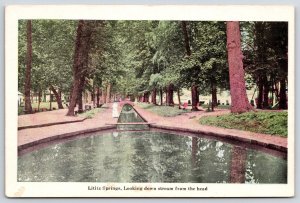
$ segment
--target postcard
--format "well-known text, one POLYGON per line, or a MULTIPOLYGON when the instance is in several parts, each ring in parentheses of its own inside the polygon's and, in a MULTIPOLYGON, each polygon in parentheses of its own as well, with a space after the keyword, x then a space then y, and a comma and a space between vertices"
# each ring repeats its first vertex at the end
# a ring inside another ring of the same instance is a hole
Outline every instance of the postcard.
POLYGON ((295 76, 294 53, 295 35, 294 8, 290 6, 259 6, 155 5, 10 5, 5 8, 5 186, 7 197, 287 197, 294 196, 294 140, 295 76))

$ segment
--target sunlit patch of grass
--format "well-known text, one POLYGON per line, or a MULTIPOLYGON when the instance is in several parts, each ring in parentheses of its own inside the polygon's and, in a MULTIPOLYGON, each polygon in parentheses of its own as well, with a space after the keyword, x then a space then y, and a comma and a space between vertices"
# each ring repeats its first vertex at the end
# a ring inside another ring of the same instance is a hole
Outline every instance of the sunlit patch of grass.
POLYGON ((84 117, 85 118, 90 119, 94 118, 96 114, 100 113, 103 109, 104 108, 94 108, 94 109, 87 111, 84 112, 79 114, 80 117, 84 117))
POLYGON ((200 124, 204 125, 208 125, 227 128, 236 129, 247 131, 276 135, 284 137, 288 137, 287 126, 287 122, 288 112, 248 112, 241 114, 233 114, 217 116, 208 116, 200 118, 200 124))
POLYGON ((192 111, 188 110, 179 109, 178 106, 173 106, 175 107, 169 106, 161 106, 145 103, 138 103, 138 104, 141 108, 146 109, 154 113, 164 117, 172 117, 177 116, 182 114, 191 112, 192 111))

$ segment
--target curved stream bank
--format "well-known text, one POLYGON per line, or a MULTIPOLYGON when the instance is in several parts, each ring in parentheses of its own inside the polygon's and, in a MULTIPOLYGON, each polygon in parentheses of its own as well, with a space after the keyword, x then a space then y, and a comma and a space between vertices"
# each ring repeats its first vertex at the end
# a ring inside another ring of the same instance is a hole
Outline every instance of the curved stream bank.
MULTIPOLYGON (((132 106, 136 112, 143 120, 148 122, 150 127, 156 129, 177 131, 179 132, 186 133, 200 134, 208 136, 217 137, 224 139, 232 140, 253 145, 258 145, 267 148, 287 152, 287 139, 285 138, 262 134, 230 129, 219 128, 210 126, 203 126, 194 121, 197 119, 190 119, 181 115, 179 121, 174 118, 169 118, 161 117, 136 106, 132 106)), ((92 119, 88 119, 82 122, 78 123, 65 124, 57 126, 50 126, 32 129, 26 129, 18 131, 18 151, 21 151, 27 148, 53 141, 57 141, 95 132, 106 130, 117 130, 116 125, 107 125, 107 123, 113 123, 117 124, 117 118, 112 118, 112 110, 110 104, 105 111, 101 112, 101 114, 92 119)))

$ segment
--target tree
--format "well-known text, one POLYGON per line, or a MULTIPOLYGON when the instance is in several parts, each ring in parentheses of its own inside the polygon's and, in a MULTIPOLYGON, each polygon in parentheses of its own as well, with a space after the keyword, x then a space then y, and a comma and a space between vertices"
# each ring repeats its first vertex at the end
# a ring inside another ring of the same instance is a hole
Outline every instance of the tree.
MULTIPOLYGON (((65 20, 31 20, 32 24, 32 48, 31 83, 31 95, 38 95, 40 103, 43 92, 45 99, 45 95, 52 85, 58 94, 54 95, 57 96, 68 91, 71 83, 71 78, 70 76, 71 72, 75 29, 75 21, 65 20)), ((19 84, 19 91, 24 93, 24 89, 26 70, 26 57, 27 53, 26 48, 26 26, 27 20, 19 20, 19 29, 18 60, 19 66, 18 70, 19 84)), ((56 98, 58 106, 62 107, 61 98, 56 98)))
POLYGON ((82 77, 85 77, 84 72, 85 74, 85 63, 87 59, 87 52, 86 54, 87 48, 86 50, 89 41, 89 37, 90 37, 88 33, 85 33, 87 29, 87 23, 83 20, 78 21, 77 34, 75 46, 75 50, 73 68, 73 82, 69 109, 67 113, 67 116, 74 116, 74 109, 78 100, 78 93, 81 87, 82 83, 81 81, 82 77))
POLYGON ((27 46, 26 65, 26 72, 24 89, 25 93, 25 109, 26 113, 32 113, 32 109, 30 97, 31 96, 30 92, 31 88, 31 77, 32 59, 32 24, 31 20, 28 20, 27 23, 27 46))
POLYGON ((229 71, 230 85, 231 103, 232 101, 231 110, 232 113, 241 113, 249 111, 253 109, 248 100, 246 93, 243 64, 243 55, 241 49, 241 39, 239 21, 227 21, 227 45, 228 57, 229 71))
POLYGON ((279 100, 279 108, 283 109, 287 108, 286 93, 287 67, 288 62, 287 59, 287 37, 288 29, 286 22, 243 22, 242 26, 243 52, 245 54, 244 63, 246 72, 251 75, 250 82, 256 83, 258 94, 256 102, 257 108, 269 108, 271 103, 273 105, 274 95, 275 93, 275 102, 279 100), (269 104, 269 95, 270 91, 272 93, 271 100, 269 104), (283 95, 280 98, 280 89, 283 95))
MULTIPOLYGON (((186 21, 182 21, 182 27, 184 38, 185 45, 186 51, 186 56, 188 57, 192 56, 191 55, 190 41, 187 28, 187 23, 186 21)), ((192 111, 197 111, 199 110, 197 106, 197 105, 199 101, 199 97, 197 89, 198 88, 196 84, 194 83, 193 83, 191 88, 192 102, 192 111)))
POLYGON ((270 23, 270 31, 269 35, 271 43, 270 44, 274 51, 278 69, 278 79, 280 83, 279 104, 279 109, 286 109, 288 108, 287 103, 287 97, 286 93, 287 85, 286 87, 287 82, 288 68, 288 23, 286 22, 272 22, 274 23, 270 23))

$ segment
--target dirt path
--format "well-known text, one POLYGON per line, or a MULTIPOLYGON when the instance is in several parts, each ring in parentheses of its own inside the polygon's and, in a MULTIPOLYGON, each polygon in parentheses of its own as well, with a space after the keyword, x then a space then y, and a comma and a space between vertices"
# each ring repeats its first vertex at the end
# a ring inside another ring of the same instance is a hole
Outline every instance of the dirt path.
POLYGON ((265 134, 238 130, 234 129, 229 129, 211 126, 203 125, 199 124, 199 119, 203 116, 214 116, 227 114, 231 111, 222 109, 217 109, 213 112, 198 111, 180 115, 175 117, 162 117, 151 112, 147 110, 141 108, 136 105, 135 108, 142 116, 147 121, 155 124, 150 126, 166 129, 173 129, 183 131, 187 131, 192 130, 200 133, 204 133, 210 135, 217 134, 218 136, 226 138, 226 137, 251 143, 255 143, 272 148, 281 148, 279 149, 287 148, 287 138, 265 134))
MULTIPOLYGON (((91 129, 99 129, 103 128, 103 129, 111 127, 105 124, 108 123, 113 123, 117 122, 117 118, 112 118, 112 109, 111 104, 101 107, 105 109, 99 113, 92 119, 87 119, 81 122, 72 123, 42 127, 38 128, 31 128, 20 130, 18 132, 18 146, 37 141, 43 139, 51 137, 53 138, 62 135, 66 135, 68 136, 76 132, 82 132, 91 129)), ((75 120, 79 117, 72 117, 64 116, 64 119, 74 118, 75 120)), ((58 116, 55 118, 60 119, 61 117, 61 112, 57 112, 58 116)), ((38 115, 33 114, 27 116, 32 116, 35 120, 38 115)), ((50 113, 48 114, 51 118, 51 122, 55 117, 55 115, 52 119, 50 113)), ((40 117, 47 117, 47 115, 45 114, 40 117)), ((45 121, 46 119, 42 120, 45 121)))
MULTIPOLYGON (((163 117, 141 108, 135 105, 135 108, 143 118, 145 118, 151 125, 153 127, 164 129, 169 129, 190 132, 192 131, 201 134, 215 135, 226 138, 230 138, 251 143, 258 143, 261 145, 273 148, 287 148, 287 139, 281 137, 232 129, 228 129, 211 126, 200 125, 198 121, 200 117, 210 115, 212 116, 228 114, 230 110, 218 109, 214 112, 210 112, 200 111, 183 114, 175 117, 163 117)), ((65 136, 71 136, 92 131, 115 128, 107 123, 117 123, 117 118, 112 118, 112 104, 109 104, 103 107, 104 109, 93 118, 79 122, 48 126, 36 128, 31 128, 20 130, 18 132, 18 146, 33 146, 38 143, 50 141, 54 139, 61 138, 65 136)), ((37 114, 28 115, 19 117, 19 125, 28 125, 28 123, 42 123, 51 122, 58 120, 75 121, 79 119, 78 117, 70 117, 64 116, 66 110, 58 110, 51 112, 45 112, 37 114)), ((119 107, 118 111, 122 110, 119 107)))

